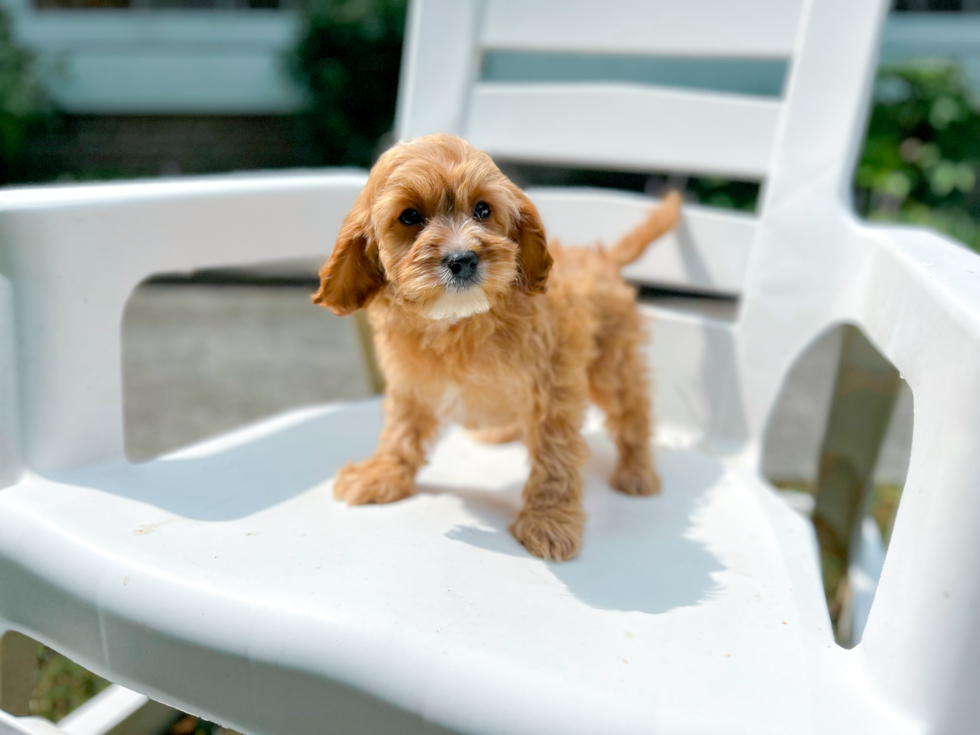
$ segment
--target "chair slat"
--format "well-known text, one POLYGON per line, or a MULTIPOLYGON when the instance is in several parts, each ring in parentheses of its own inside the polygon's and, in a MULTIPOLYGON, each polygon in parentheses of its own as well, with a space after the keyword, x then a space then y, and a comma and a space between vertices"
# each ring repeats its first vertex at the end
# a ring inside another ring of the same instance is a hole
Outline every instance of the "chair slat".
MULTIPOLYGON (((755 217, 744 213, 722 211, 696 206, 685 206, 680 227, 651 246, 637 262, 624 269, 624 276, 634 282, 702 293, 737 296, 741 293, 757 223, 755 217)), ((557 238, 565 245, 592 245, 599 242, 610 246, 640 221, 656 201, 644 196, 587 189, 542 189, 529 189, 528 194, 538 208, 549 236, 557 238)))
POLYGON ((647 0, 566 0, 562 5, 514 0, 488 0, 480 42, 486 48, 594 53, 755 58, 785 58, 792 55, 802 4, 801 0, 753 0, 747 3, 728 0, 684 0, 680 2, 652 3, 647 0))
POLYGON ((633 171, 663 171, 761 178, 767 173, 781 103, 754 97, 647 88, 636 85, 588 84, 480 84, 474 89, 465 135, 477 146, 497 156, 514 160, 633 171))

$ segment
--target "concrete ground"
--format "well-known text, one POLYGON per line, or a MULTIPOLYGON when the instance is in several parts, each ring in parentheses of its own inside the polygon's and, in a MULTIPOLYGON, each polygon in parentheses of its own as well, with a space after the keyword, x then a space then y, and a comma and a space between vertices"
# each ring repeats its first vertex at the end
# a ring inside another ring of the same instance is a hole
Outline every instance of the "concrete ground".
MULTIPOLYGON (((142 461, 179 447, 290 408, 327 401, 365 398, 370 392, 353 324, 309 303, 310 287, 152 285, 139 288, 131 298, 123 322, 125 408, 127 451, 132 460, 142 461)), ((769 477, 783 481, 813 478, 836 364, 839 336, 836 332, 817 341, 803 357, 789 377, 770 428, 764 470, 769 477)), ((879 466, 879 480, 900 483, 904 480, 911 438, 912 417, 911 394, 905 389, 898 405, 879 466)), ((692 303, 685 299, 685 308, 708 309, 721 318, 734 316, 733 305, 723 302, 692 303)))
POLYGON ((363 398, 370 394, 353 325, 310 303, 310 289, 230 286, 180 286, 142 286, 131 297, 123 319, 123 370, 127 453, 132 460, 142 461, 187 444, 294 407, 328 401, 363 398))
MULTIPOLYGON (((776 480, 809 480, 816 476, 820 447, 835 379, 842 333, 836 331, 824 335, 812 344, 795 365, 787 379, 770 423, 765 443, 763 470, 767 477, 776 480)), ((902 381, 898 398, 880 455, 876 472, 877 482, 903 485, 907 472, 912 439, 913 417, 912 394, 906 383, 902 381)))

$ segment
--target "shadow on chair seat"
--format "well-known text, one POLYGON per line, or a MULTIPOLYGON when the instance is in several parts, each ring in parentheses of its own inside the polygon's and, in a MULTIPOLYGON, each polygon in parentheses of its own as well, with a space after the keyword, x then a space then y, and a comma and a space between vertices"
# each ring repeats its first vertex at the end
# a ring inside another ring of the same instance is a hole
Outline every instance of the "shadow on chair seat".
POLYGON ((53 475, 49 479, 63 484, 87 487, 151 505, 185 519, 204 521, 229 521, 250 516, 302 494, 330 479, 345 462, 366 456, 373 451, 380 428, 380 415, 377 400, 294 411, 143 464, 114 463, 53 475))
MULTIPOLYGON (((63 485, 108 493, 165 511, 165 518, 152 513, 130 531, 138 537, 182 520, 215 523, 246 520, 322 486, 346 462, 372 453, 381 423, 376 400, 339 407, 297 411, 145 464, 96 466, 49 478, 63 485)), ((712 576, 724 568, 696 529, 696 521, 711 492, 724 492, 717 486, 724 467, 718 462, 690 453, 661 451, 660 464, 664 479, 664 494, 650 498, 631 498, 612 491, 606 481, 615 460, 615 450, 594 418, 587 429, 591 453, 586 469, 585 505, 588 516, 583 550, 572 563, 542 563, 544 568, 578 600, 594 608, 657 614, 698 604, 716 594, 719 584, 712 576)), ((370 506, 347 508, 324 496, 313 514, 344 514, 351 523, 379 514, 411 535, 413 506, 437 503, 451 524, 444 537, 482 551, 530 559, 529 555, 507 530, 521 506, 520 493, 527 475, 527 454, 523 445, 484 446, 471 441, 462 430, 448 429, 428 465, 420 474, 418 496, 389 507, 370 506), (399 507, 406 509, 399 521, 399 507)))
MULTIPOLYGON (((592 457, 586 469, 587 483, 585 502, 588 515, 584 545, 578 557, 572 563, 548 563, 545 568, 581 602, 599 609, 660 614, 675 608, 695 605, 711 597, 718 586, 711 576, 723 567, 693 532, 694 521, 707 493, 720 476, 721 467, 713 463, 686 461, 668 452, 661 460, 666 484, 662 495, 650 498, 631 498, 611 490, 605 480, 612 471, 614 451, 604 436, 591 435, 592 457)), ((522 482, 497 491, 480 491, 469 488, 455 489, 449 484, 423 486, 422 491, 454 493, 463 499, 465 511, 475 519, 474 523, 456 525, 445 534, 448 538, 491 552, 523 557, 528 553, 507 531, 521 504, 522 482)), ((476 451, 494 453, 500 449, 479 447, 476 451)))
MULTIPOLYGON (((352 702, 350 691, 363 692, 363 705, 352 717, 409 716, 471 730, 505 710, 514 714, 513 731, 540 731, 546 720, 557 732, 637 731, 659 721, 692 730, 720 718, 743 732, 764 713, 768 722, 794 723, 818 656, 836 661, 811 538, 804 519, 793 514, 756 475, 690 449, 658 449, 663 495, 636 499, 611 491, 606 481, 615 460, 612 444, 595 425, 587 429, 592 456, 586 468, 586 539, 578 558, 552 564, 530 556, 508 533, 528 470, 523 445, 478 446, 457 429, 446 431, 419 479, 420 493, 400 503, 349 508, 331 498, 331 476, 342 463, 373 452, 381 419, 377 402, 297 411, 145 465, 93 467, 56 478, 33 477, 0 495, 0 616, 93 670, 180 708, 233 724, 265 722, 295 692, 323 692, 323 702, 352 702), (684 672, 697 672, 699 686, 684 684, 684 672), (391 703, 370 714, 372 701, 391 703)), ((296 721, 289 733, 319 733, 320 723, 296 721)))

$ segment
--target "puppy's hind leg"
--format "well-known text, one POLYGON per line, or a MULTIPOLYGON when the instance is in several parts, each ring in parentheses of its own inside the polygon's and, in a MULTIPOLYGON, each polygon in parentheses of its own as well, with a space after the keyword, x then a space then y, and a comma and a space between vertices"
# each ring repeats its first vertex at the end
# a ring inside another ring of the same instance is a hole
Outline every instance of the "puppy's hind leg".
POLYGON ((597 359, 590 369, 590 390, 593 401, 606 413, 607 427, 617 444, 618 460, 610 480, 613 488, 628 495, 647 496, 660 493, 660 478, 655 469, 651 441, 651 411, 646 365, 640 354, 639 342, 642 337, 639 315, 634 312, 625 329, 611 329, 604 332, 597 359))

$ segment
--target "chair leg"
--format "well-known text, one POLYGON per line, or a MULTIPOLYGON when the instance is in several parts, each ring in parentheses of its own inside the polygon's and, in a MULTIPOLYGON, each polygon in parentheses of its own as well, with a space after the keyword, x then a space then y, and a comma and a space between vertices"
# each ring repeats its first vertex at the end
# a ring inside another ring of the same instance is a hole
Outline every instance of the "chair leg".
MULTIPOLYGON (((839 367, 827 426, 822 445, 813 518, 822 550, 847 561, 849 565, 860 551, 862 520, 868 512, 873 488, 873 473, 890 420, 901 381, 898 371, 877 351, 857 328, 848 325, 844 330, 839 367)), ((849 616, 849 593, 845 576, 837 596, 844 609, 838 628, 838 639, 843 645, 853 644, 849 616)))
POLYGON ((57 723, 58 727, 66 733, 84 733, 88 735, 143 735, 150 733, 169 732, 169 727, 182 716, 179 711, 119 685, 111 685, 73 711, 57 723))
POLYGON ((37 663, 39 643, 15 631, 8 631, 0 637, 0 709, 12 715, 20 717, 29 715, 29 704, 34 685, 37 663))
POLYGON ((369 384, 372 394, 379 395, 385 392, 385 380, 380 368, 375 347, 373 331, 365 311, 360 309, 354 316, 357 334, 368 375, 369 384))

